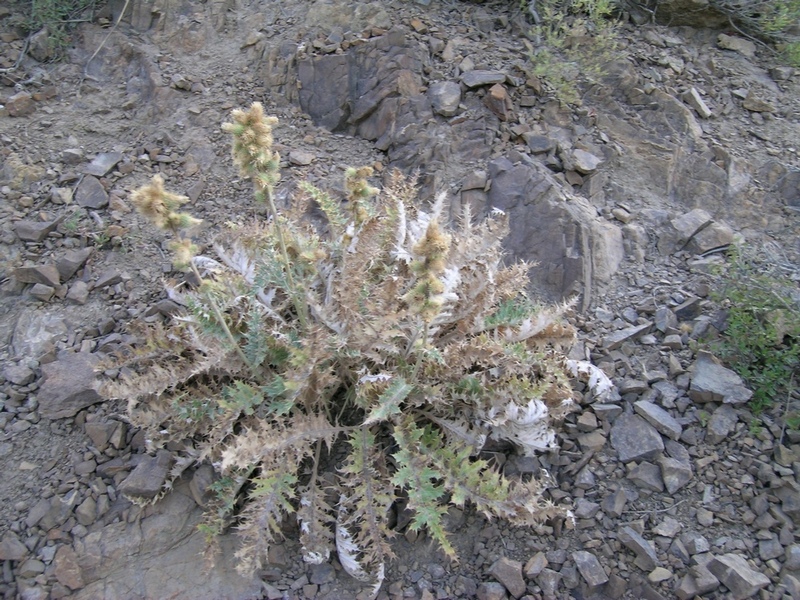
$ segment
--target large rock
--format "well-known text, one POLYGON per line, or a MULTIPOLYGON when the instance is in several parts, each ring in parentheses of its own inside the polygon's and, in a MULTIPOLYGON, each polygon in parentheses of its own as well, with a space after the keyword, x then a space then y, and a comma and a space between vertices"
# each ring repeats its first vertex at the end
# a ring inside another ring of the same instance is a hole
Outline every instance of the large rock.
POLYGON ((79 185, 76 192, 75 199, 78 204, 83 207, 93 209, 98 209, 106 207, 109 202, 109 197, 103 186, 97 178, 87 174, 79 185))
POLYGON ((708 570, 724 585, 729 589, 732 600, 742 600, 752 597, 757 594, 759 590, 769 585, 770 581, 767 576, 750 567, 745 558, 737 554, 729 553, 712 559, 707 565, 708 570))
POLYGON ((14 357, 39 359, 43 355, 53 351, 55 347, 54 342, 68 333, 67 325, 63 317, 56 314, 44 314, 40 311, 28 309, 19 316, 15 325, 11 341, 12 353, 14 357))
POLYGON ((648 423, 638 415, 624 414, 617 418, 612 427, 610 436, 612 445, 617 452, 620 461, 624 463, 632 461, 651 460, 664 450, 664 445, 661 435, 648 423))
POLYGON ((202 556, 206 548, 205 535, 196 529, 202 515, 183 484, 158 504, 145 510, 142 519, 132 523, 114 523, 92 532, 74 544, 81 576, 86 586, 71 597, 82 600, 101 598, 124 598, 128 600, 143 600, 153 598, 171 598, 175 600, 213 600, 223 598, 242 600, 260 598, 260 582, 258 578, 247 578, 237 575, 235 554, 238 540, 230 534, 219 537, 220 548, 214 566, 209 566, 202 556))
POLYGON ((72 417, 83 409, 102 400, 95 388, 95 377, 94 368, 99 361, 96 355, 85 353, 75 353, 65 352, 60 355, 57 361, 43 365, 42 370, 44 379, 37 396, 42 416, 52 419, 72 417))
POLYGON ((741 378, 734 372, 720 365, 709 352, 699 352, 693 367, 694 371, 692 375, 689 393, 689 397, 696 402, 713 402, 737 405, 746 403, 752 396, 752 391, 746 388, 741 378))

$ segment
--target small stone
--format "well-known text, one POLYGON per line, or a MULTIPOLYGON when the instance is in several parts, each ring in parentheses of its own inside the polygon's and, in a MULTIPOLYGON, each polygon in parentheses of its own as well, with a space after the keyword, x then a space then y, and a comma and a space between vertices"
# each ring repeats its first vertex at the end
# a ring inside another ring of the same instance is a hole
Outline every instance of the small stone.
POLYGON ((7 530, 0 542, 0 561, 21 561, 28 553, 28 549, 22 543, 14 533, 7 530))
POLYGON ((89 291, 88 284, 83 281, 77 281, 70 286, 66 296, 66 299, 75 304, 83 305, 88 301, 89 291))
POLYGON ((759 556, 763 562, 780 557, 784 554, 784 549, 777 537, 769 540, 761 540, 758 545, 759 549, 759 556))
POLYGON ((91 255, 94 250, 90 247, 76 250, 73 249, 65 251, 56 261, 56 265, 61 281, 66 282, 84 265, 91 255))
POLYGON ((503 557, 494 562, 487 572, 500 582, 515 598, 519 598, 526 593, 526 585, 522 576, 522 563, 503 557))
POLYGON ((43 265, 20 267, 14 270, 14 276, 19 282, 34 284, 38 283, 50 286, 54 288, 60 286, 60 276, 56 267, 52 264, 47 264, 43 265))
POLYGON ((615 350, 622 346, 624 342, 635 339, 637 337, 649 331, 652 326, 652 322, 648 322, 641 325, 627 328, 616 331, 610 334, 603 339, 603 347, 608 350, 615 350))
POLYGON ((603 511, 609 516, 613 518, 618 518, 623 514, 627 499, 624 489, 619 488, 616 492, 605 497, 602 503, 603 511))
POLYGON ((560 573, 554 570, 545 568, 536 579, 536 583, 539 585, 545 598, 555 598, 562 577, 560 573))
POLYGON ((743 107, 752 112, 762 113, 764 112, 771 113, 776 111, 775 107, 769 103, 755 96, 751 90, 743 102, 743 107))
POLYGON ((476 596, 478 600, 507 600, 506 590, 501 583, 493 582, 484 582, 479 585, 477 589, 476 596))
POLYGON ((635 415, 623 414, 618 417, 611 428, 611 444, 617 452, 620 461, 624 463, 632 461, 650 460, 665 449, 661 436, 652 426, 639 416, 635 415))
POLYGON ((755 58, 756 47, 753 42, 742 38, 721 33, 718 37, 717 44, 719 48, 730 50, 737 52, 748 58, 755 58))
POLYGON ((672 334, 665 336, 662 345, 669 349, 675 351, 680 351, 683 347, 683 343, 680 335, 676 334, 672 334))
POLYGON ((689 392, 689 397, 696 402, 714 402, 738 405, 746 403, 752 396, 752 392, 746 388, 741 378, 734 372, 720 365, 709 352, 700 351, 694 365, 689 392))
POLYGON ((462 82, 469 88, 473 88, 501 83, 505 82, 505 74, 499 71, 485 70, 472 70, 463 74, 461 78, 462 82))
POLYGON ((723 404, 714 411, 709 419, 706 430, 706 442, 713 444, 717 444, 725 441, 733 430, 738 420, 738 411, 729 404, 723 404))
POLYGON ((66 164, 72 166, 76 165, 80 163, 84 160, 84 153, 82 149, 78 148, 69 148, 62 151, 61 156, 61 160, 66 164))
POLYGON ((85 353, 65 353, 56 361, 41 366, 44 377, 38 393, 39 407, 42 416, 51 419, 71 417, 83 409, 102 400, 93 385, 95 380, 94 367, 99 360, 97 356, 85 353))
POLYGON ((653 546, 637 532, 629 526, 624 526, 619 533, 619 539, 621 543, 636 554, 636 558, 633 563, 644 571, 650 572, 659 565, 659 562, 653 546))
POLYGON ((714 513, 704 508, 698 508, 697 511, 696 517, 699 524, 704 527, 709 527, 713 525, 714 519, 714 513))
POLYGON ((660 524, 653 528, 653 533, 657 535, 672 538, 676 537, 682 528, 682 524, 672 517, 665 517, 663 521, 660 524))
POLYGON ((79 523, 85 526, 89 526, 95 521, 96 515, 96 502, 90 495, 76 508, 75 513, 76 517, 79 523))
POLYGON ((668 492, 672 494, 682 488, 690 482, 693 476, 691 463, 674 458, 666 457, 661 456, 658 461, 661 471, 661 476, 668 492))
POLYGON ((2 372, 4 378, 8 381, 15 385, 22 386, 28 385, 34 381, 36 377, 35 372, 27 366, 20 364, 12 364, 5 367, 2 372))
POLYGON ((584 150, 578 149, 573 151, 572 157, 574 162, 575 170, 583 174, 589 174, 593 172, 604 162, 602 158, 584 150))
POLYGON ((30 290, 30 295, 42 302, 49 302, 52 298, 55 292, 55 288, 50 286, 39 283, 36 283, 30 290))
POLYGON ((662 567, 656 567, 653 571, 648 574, 648 580, 652 583, 660 583, 668 580, 673 577, 673 573, 667 569, 662 567))
MULTIPOLYGON (((88 175, 99 177, 103 177, 110 171, 122 160, 123 156, 121 152, 108 152, 99 154, 82 170, 88 175)), ((96 209, 101 207, 92 207, 96 209)))
POLYGON ((31 558, 22 563, 18 568, 17 575, 23 578, 31 579, 44 572, 46 567, 43 562, 37 559, 33 559, 31 558))
POLYGON ((535 154, 547 154, 555 148, 555 141, 547 136, 531 132, 527 132, 521 135, 531 151, 535 154))
POLYGON ((173 461, 171 453, 165 450, 159 450, 155 457, 147 455, 143 456, 141 461, 126 479, 119 485, 119 490, 127 495, 149 498, 153 498, 161 491, 173 461))
POLYGON ((548 565, 547 558, 543 552, 538 552, 528 560, 523 569, 524 576, 530 580, 534 580, 548 565))
POLYGON ((734 231, 724 223, 714 222, 709 225, 694 235, 687 246, 688 250, 696 254, 703 254, 728 247, 733 243, 735 236, 734 231))
POLYGON ((769 585, 770 581, 768 577, 749 566, 746 560, 740 555, 730 553, 721 556, 715 557, 707 564, 708 570, 730 591, 732 600, 742 600, 754 596, 761 589, 769 585))
POLYGON ((31 115, 35 110, 35 103, 31 94, 21 91, 9 97, 5 103, 5 107, 10 117, 21 117, 31 115))
POLYGON ((299 166, 307 166, 311 164, 316 158, 314 154, 301 150, 292 150, 289 154, 289 162, 294 165, 299 166))
POLYGON ((640 415, 660 433, 673 440, 678 440, 682 432, 682 426, 665 410, 659 406, 645 400, 641 400, 634 403, 634 409, 636 413, 640 415))
POLYGON ((640 488, 661 493, 664 489, 664 484, 659 467, 646 461, 642 461, 641 463, 633 467, 628 474, 627 478, 640 488))
POLYGON ((688 532, 681 535, 681 541, 689 554, 692 556, 708 552, 710 549, 710 544, 706 538, 697 532, 688 532))
POLYGON ((109 199, 108 195, 100 181, 95 177, 88 175, 83 178, 77 189, 75 197, 77 204, 85 208, 98 209, 104 208, 108 205, 109 199))
POLYGON ((19 220, 14 225, 14 230, 20 240, 24 242, 28 242, 41 243, 51 232, 55 230, 60 221, 40 222, 25 220, 19 220))
POLYGON ((489 89, 489 93, 484 98, 484 104, 502 121, 507 121, 511 119, 513 105, 509 96, 506 87, 498 83, 494 85, 489 89))
POLYGON ((104 272, 100 275, 95 283, 94 288, 101 289, 106 287, 115 285, 122 282, 122 275, 117 271, 113 269, 104 272))
POLYGON ((200 506, 205 506, 208 496, 209 490, 214 481, 214 470, 212 466, 207 464, 202 464, 194 473, 190 485, 190 491, 196 503, 200 506))
POLYGON ((461 88, 458 83, 451 81, 443 81, 431 84, 427 93, 433 109, 436 113, 446 117, 454 116, 457 112, 461 99, 461 88))
POLYGON ((586 551, 577 551, 572 553, 572 557, 579 572, 588 585, 590 594, 596 592, 600 586, 604 585, 608 580, 607 574, 595 555, 586 551))
POLYGON ((682 99, 693 108, 701 118, 708 119, 712 114, 711 110, 704 101, 696 89, 693 86, 682 95, 682 99))

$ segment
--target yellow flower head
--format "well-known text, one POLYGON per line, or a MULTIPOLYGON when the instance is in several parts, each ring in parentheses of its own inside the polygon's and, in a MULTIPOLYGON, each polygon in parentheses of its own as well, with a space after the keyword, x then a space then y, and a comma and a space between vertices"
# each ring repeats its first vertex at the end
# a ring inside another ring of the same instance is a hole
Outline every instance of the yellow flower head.
POLYGON ((160 229, 173 228, 171 217, 177 208, 188 201, 187 197, 167 192, 164 188, 164 182, 161 175, 155 175, 152 179, 150 184, 142 186, 132 193, 131 199, 138 212, 150 220, 160 229))
POLYGON ((231 114, 233 122, 223 124, 223 130, 232 134, 234 138, 232 154, 234 161, 239 167, 243 175, 252 176, 277 172, 279 165, 279 155, 271 150, 274 140, 272 132, 273 126, 278 123, 278 119, 274 117, 265 117, 262 104, 255 101, 248 110, 236 109, 231 114))

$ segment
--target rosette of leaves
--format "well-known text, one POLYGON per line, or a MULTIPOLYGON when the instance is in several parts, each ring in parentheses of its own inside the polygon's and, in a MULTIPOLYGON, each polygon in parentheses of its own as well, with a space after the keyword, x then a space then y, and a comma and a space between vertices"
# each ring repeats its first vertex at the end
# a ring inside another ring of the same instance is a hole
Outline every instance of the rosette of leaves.
MULTIPOLYGON (((195 256, 191 265, 202 281, 196 290, 170 292, 187 310, 170 325, 152 329, 142 347, 123 361, 127 375, 105 385, 106 395, 129 399, 129 420, 145 430, 149 450, 167 447, 177 454, 173 479, 190 465, 208 460, 218 471, 217 496, 204 527, 212 534, 234 524, 243 538, 238 562, 243 571, 257 569, 290 516, 298 521, 304 560, 313 563, 327 561, 334 550, 346 572, 379 588, 391 549, 390 509, 402 495, 413 513, 410 529, 425 530, 449 557, 457 559, 442 522, 448 506, 470 503, 481 513, 525 526, 565 514, 566 510, 545 499, 546 478, 524 481, 506 477, 479 454, 488 438, 510 441, 525 455, 557 446, 552 423, 568 412, 574 393, 569 379, 581 375, 601 394, 611 385, 597 368, 565 359, 576 332, 561 319, 568 306, 543 307, 525 298, 528 265, 503 266, 501 243, 507 229, 507 217, 499 212, 477 225, 467 210, 454 231, 443 224, 444 196, 426 210, 417 207, 416 188, 397 173, 380 192, 368 183, 371 168, 347 170, 344 200, 304 182, 289 209, 278 215, 271 198, 275 174, 257 178, 256 189, 271 208, 271 219, 228 231, 214 242, 214 256, 195 256), (311 201, 328 217, 324 228, 314 227, 304 218, 311 201)), ((249 156, 272 157, 271 148, 250 148, 249 156)), ((236 135, 247 135, 243 128, 228 127, 236 135)))

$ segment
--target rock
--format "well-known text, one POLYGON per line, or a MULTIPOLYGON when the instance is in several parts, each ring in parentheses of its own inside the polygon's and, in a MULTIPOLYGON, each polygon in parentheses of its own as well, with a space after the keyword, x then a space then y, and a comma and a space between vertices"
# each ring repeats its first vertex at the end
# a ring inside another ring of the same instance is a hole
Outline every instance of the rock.
POLYGON ((620 488, 615 492, 605 497, 602 503, 602 509, 607 515, 613 518, 618 518, 623 514, 627 499, 624 489, 620 488))
POLYGON ((80 148, 69 148, 62 151, 61 156, 61 160, 66 164, 72 166, 76 165, 80 163, 84 160, 84 151, 80 148))
POLYGON ((35 284, 38 283, 55 287, 60 286, 60 276, 55 265, 51 264, 31 266, 20 267, 14 270, 14 277, 19 281, 23 283, 35 284))
POLYGON ((20 565, 17 570, 17 576, 24 578, 31 579, 44 572, 46 567, 43 562, 37 559, 29 558, 20 565))
POLYGON ((44 27, 29 38, 29 47, 28 51, 31 57, 40 62, 46 62, 54 57, 54 45, 47 27, 44 27))
POLYGON ((196 503, 200 506, 205 506, 209 490, 214 481, 214 470, 212 465, 204 464, 196 469, 190 483, 190 491, 196 503))
POLYGON ((603 347, 608 350, 616 350, 625 342, 634 339, 650 330, 652 326, 652 322, 648 322, 641 325, 625 328, 614 332, 608 335, 603 338, 603 347))
POLYGON ((509 121, 513 114, 513 104, 509 96, 506 87, 498 83, 489 88, 489 92, 484 98, 484 103, 488 109, 494 113, 502 121, 509 121))
POLYGON ((57 550, 54 558, 53 567, 53 573, 59 583, 72 590, 77 590, 83 588, 85 584, 79 564, 78 557, 72 547, 65 545, 61 545, 57 550))
POLYGON ((76 250, 71 249, 64 252, 56 261, 56 267, 59 273, 61 282, 67 282, 86 262, 94 250, 90 247, 85 248, 76 250))
POLYGON ((488 573, 497 580, 516 598, 519 598, 526 593, 526 586, 522 574, 522 563, 503 557, 493 563, 489 569, 488 573))
POLYGON ((14 533, 10 531, 6 531, 0 543, 0 561, 20 561, 29 553, 27 548, 22 543, 14 533))
POLYGON ((48 222, 41 222, 25 220, 19 220, 14 225, 14 230, 21 241, 28 242, 41 243, 51 232, 55 230, 59 223, 59 220, 48 222))
POLYGON ((502 584, 495 582, 484 582, 477 587, 476 596, 478 600, 506 600, 507 596, 506 591, 502 584))
POLYGON ((94 388, 95 378, 94 367, 99 361, 97 356, 87 353, 77 353, 68 352, 60 354, 57 361, 43 365, 42 370, 44 378, 38 393, 39 409, 43 417, 51 419, 57 419, 71 417, 83 409, 103 400, 94 388))
POLYGON ((693 108, 702 119, 707 119, 712 115, 712 111, 706 104, 696 89, 693 87, 682 94, 682 99, 693 108))
POLYGON ((661 437, 657 431, 643 419, 637 415, 623 414, 617 418, 612 427, 610 435, 612 447, 616 450, 620 461, 624 463, 632 461, 648 460, 653 459, 656 455, 664 450, 664 445, 661 437))
POLYGON ((734 240, 734 233, 732 229, 723 223, 713 222, 703 229, 694 235, 686 247, 690 251, 696 254, 701 254, 729 246, 734 240))
POLYGON ((5 367, 2 373, 4 378, 9 381, 14 385, 23 386, 27 385, 35 380, 36 376, 35 372, 25 365, 19 364, 12 364, 5 367))
POLYGON ((55 289, 54 287, 38 283, 33 285, 29 292, 31 296, 42 302, 49 302, 52 298, 55 293, 55 289))
POLYGON ((87 302, 90 290, 87 283, 83 281, 77 281, 70 286, 66 296, 66 299, 75 304, 83 305, 87 302))
POLYGON ((9 97, 6 102, 5 107, 11 117, 23 117, 32 114, 35 110, 35 103, 33 97, 27 92, 21 91, 9 97))
POLYGON ((756 47, 754 43, 748 40, 738 37, 727 35, 722 32, 718 37, 717 42, 718 48, 735 51, 749 58, 754 58, 755 56, 756 47))
POLYGON ((292 150, 289 154, 289 162, 294 165, 299 166, 307 166, 311 164, 316 158, 314 154, 301 150, 292 150))
POLYGON ((196 528, 202 517, 202 509, 196 507, 185 485, 181 483, 158 504, 158 510, 145 512, 143 518, 132 523, 121 522, 109 524, 76 541, 74 545, 85 587, 72 595, 77 600, 91 600, 97 598, 260 598, 260 577, 245 578, 237 574, 235 553, 239 543, 234 534, 219 536, 220 550, 212 566, 200 558, 206 548, 205 535, 196 528))
POLYGON ((659 252, 663 255, 668 255, 683 249, 685 246, 694 235, 710 224, 713 220, 712 216, 706 211, 702 209, 694 209, 686 213, 675 218, 670 221, 671 230, 667 229, 660 233, 658 243, 659 252))
POLYGON ((660 469, 655 465, 646 461, 644 461, 630 469, 627 478, 640 488, 656 492, 662 492, 664 489, 664 483, 661 477, 660 469))
POLYGON ((159 450, 156 456, 145 455, 136 467, 124 481, 120 484, 119 489, 124 494, 135 497, 152 498, 159 494, 162 490, 173 461, 172 454, 165 450, 159 450))
POLYGON ((689 392, 689 397, 697 403, 713 402, 739 405, 748 402, 752 396, 752 392, 745 387, 741 378, 735 373, 719 364, 709 352, 700 351, 693 366, 694 370, 692 374, 689 392))
POLYGON ((461 99, 461 89, 460 85, 452 81, 444 81, 442 82, 436 82, 430 85, 427 94, 433 109, 436 113, 446 117, 454 116, 457 112, 461 99))
POLYGON ((653 546, 631 527, 625 525, 619 532, 618 536, 621 543, 636 554, 635 565, 644 571, 649 572, 659 566, 659 562, 653 546))
POLYGON ((706 442, 713 444, 717 444, 727 439, 728 435, 733 431, 735 426, 738 421, 738 411, 729 404, 723 404, 713 412, 708 422, 706 430, 706 442))
POLYGON ((105 208, 108 204, 109 200, 108 195, 103 186, 98 179, 90 175, 86 175, 82 180, 77 189, 75 197, 77 203, 82 207, 94 209, 98 209, 105 208))
POLYGON ((591 153, 581 149, 575 149, 572 154, 575 170, 582 174, 589 174, 593 172, 604 162, 603 158, 596 156, 591 153))
POLYGON ((559 572, 548 568, 545 568, 536 579, 536 583, 541 587, 544 598, 555 598, 562 577, 559 572))
POLYGON ((800 486, 789 483, 781 487, 773 493, 782 501, 781 507, 782 511, 792 519, 796 524, 800 523, 800 486))
POLYGON ((653 528, 653 533, 657 535, 672 538, 676 537, 682 528, 681 523, 672 517, 665 517, 660 524, 653 528))
POLYGON ((759 590, 769 585, 770 581, 768 577, 749 566, 746 560, 740 555, 730 553, 720 556, 714 557, 707 565, 708 570, 730 591, 732 600, 743 600, 757 594, 759 590))
POLYGON ((117 422, 111 421, 109 422, 94 422, 86 423, 85 427, 85 431, 87 435, 91 440, 95 448, 101 452, 108 448, 110 438, 119 424, 117 422))
MULTIPOLYGON (((123 158, 123 154, 119 152, 98 153, 91 162, 84 167, 83 171, 85 174, 97 177, 103 177, 117 165, 123 158)), ((91 206, 91 208, 102 208, 102 206, 91 206)), ((80 206, 87 206, 84 203, 80 206)))
POLYGON ((674 458, 666 457, 660 457, 658 461, 661 471, 661 476, 668 493, 673 494, 691 481, 693 473, 691 463, 674 458))
POLYGON ((682 432, 682 427, 667 411, 651 402, 645 400, 641 400, 634 403, 634 410, 653 426, 657 431, 673 440, 678 440, 682 432))
POLYGON ((75 515, 78 521, 81 525, 88 526, 92 524, 96 518, 96 501, 89 495, 75 510, 75 515))
POLYGON ((762 113, 764 112, 771 113, 776 111, 775 107, 769 103, 761 99, 754 95, 751 89, 743 103, 743 107, 752 112, 762 113))
POLYGON ((521 135, 531 151, 535 154, 549 153, 550 151, 554 150, 556 145, 554 140, 547 136, 531 132, 527 132, 521 135))
POLYGON ((529 580, 533 580, 537 578, 542 571, 548 566, 547 558, 543 552, 538 552, 528 560, 523 569, 524 576, 529 580))
POLYGON ((498 71, 486 70, 473 70, 465 73, 461 76, 461 80, 468 88, 472 88, 502 83, 504 82, 506 78, 504 73, 498 71))
POLYGON ((100 274, 93 286, 97 289, 101 289, 106 287, 115 285, 122 282, 122 274, 114 269, 110 269, 100 274))
POLYGON ((578 570, 588 586, 588 593, 591 594, 597 592, 601 586, 608 582, 608 575, 594 554, 586 551, 577 551, 572 553, 572 557, 578 570))
POLYGON ((62 317, 57 315, 43 315, 40 311, 28 310, 21 314, 17 321, 12 337, 12 352, 15 357, 21 357, 38 359, 54 349, 54 342, 68 333, 66 323, 62 317))

